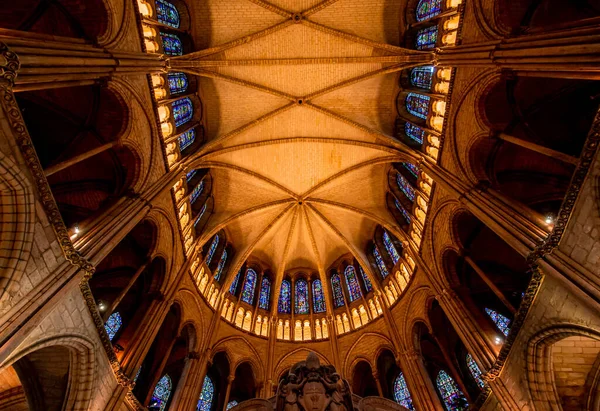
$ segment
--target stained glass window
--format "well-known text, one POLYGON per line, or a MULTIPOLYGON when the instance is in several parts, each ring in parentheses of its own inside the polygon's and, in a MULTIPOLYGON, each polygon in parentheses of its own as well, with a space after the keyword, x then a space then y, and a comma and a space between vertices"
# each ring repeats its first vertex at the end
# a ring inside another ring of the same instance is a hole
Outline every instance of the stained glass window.
POLYGON ((434 67, 432 66, 423 66, 421 67, 416 67, 411 70, 410 79, 411 83, 413 86, 425 89, 430 90, 432 86, 434 67))
POLYGON ((409 225, 411 221, 411 217, 407 210, 404 207, 397 199, 394 199, 394 202, 396 207, 400 212, 406 220, 406 221, 409 225))
POLYGON ((448 411, 458 411, 467 410, 468 406, 467 400, 457 386, 454 380, 443 370, 440 370, 436 379, 436 384, 445 406, 448 411))
POLYGON ((229 410, 234 407, 238 405, 238 402, 234 400, 233 400, 229 402, 226 408, 226 410, 229 410))
POLYGON ((417 166, 412 163, 406 162, 405 162, 401 164, 413 175, 417 178, 418 178, 418 174, 419 170, 417 166))
POLYGON ((295 285, 295 314, 308 314, 309 312, 308 284, 306 280, 300 278, 295 285))
POLYGON ((142 370, 142 367, 140 367, 137 372, 133 380, 134 384, 138 379, 142 370))
POLYGON ((341 281, 339 276, 338 274, 334 274, 331 278, 333 297, 334 303, 334 307, 337 308, 342 306, 346 303, 345 302, 341 285, 341 281))
POLYGON ((172 103, 173 115, 175 122, 176 126, 178 127, 188 122, 192 119, 193 115, 193 104, 190 98, 186 97, 175 101, 172 103))
POLYGON ((408 112, 413 115, 423 119, 427 119, 428 114, 429 110, 430 97, 425 95, 414 93, 408 93, 405 102, 406 107, 408 112))
POLYGON ((197 170, 193 170, 189 172, 186 175, 187 182, 188 181, 190 181, 194 176, 197 172, 197 170))
POLYGON ((506 336, 508 336, 510 328, 510 319, 495 311, 485 307, 485 311, 492 320, 496 325, 499 330, 506 336))
POLYGON ((194 227, 198 226, 197 225, 201 220, 207 208, 207 203, 205 203, 202 208, 194 223, 194 227))
POLYGON ((416 19, 420 22, 434 17, 441 13, 442 0, 420 0, 416 8, 416 19))
POLYGON ((203 190, 204 186, 204 181, 201 181, 194 189, 191 194, 190 197, 190 203, 194 203, 201 194, 203 190))
POLYGON ((405 122, 405 132, 407 136, 416 142, 420 144, 423 144, 424 139, 425 131, 419 127, 409 122, 405 122))
POLYGON ((350 265, 345 268, 345 275, 350 299, 350 303, 362 297, 362 294, 358 280, 353 266, 350 265))
POLYGON ((166 408, 168 400, 171 394, 172 387, 172 383, 171 379, 168 375, 164 375, 158 382, 155 387, 152 396, 150 403, 150 407, 157 410, 164 411, 166 408))
POLYGON ((408 181, 401 173, 397 173, 397 177, 396 180, 398 188, 402 191, 411 202, 415 200, 415 194, 414 189, 408 181))
POLYGON ((181 153, 195 141, 196 133, 196 132, 195 128, 188 130, 178 136, 178 142, 180 150, 181 153))
POLYGON ((259 300, 259 308, 267 310, 269 309, 270 297, 271 282, 269 278, 265 276, 266 277, 263 277, 260 291, 259 300))
POLYGON ((420 50, 433 48, 436 46, 438 33, 438 27, 437 25, 418 30, 416 38, 416 48, 420 50))
POLYGON ((156 0, 156 4, 157 18, 159 22, 163 24, 168 25, 174 28, 180 28, 180 17, 177 8, 172 4, 164 0, 156 0))
POLYGON ((176 94, 185 92, 187 89, 189 84, 188 79, 185 73, 179 72, 176 72, 167 74, 168 85, 169 83, 169 89, 171 94, 176 94))
POLYGON ((291 297, 291 283, 287 280, 282 280, 281 287, 278 305, 278 312, 281 313, 287 314, 291 313, 291 305, 290 301, 291 297))
POLYGON ((115 312, 110 315, 106 322, 104 326, 111 342, 121 327, 122 325, 122 320, 119 312, 115 312))
POLYGON ((321 280, 317 279, 312 282, 313 305, 313 309, 314 313, 322 313, 326 311, 324 296, 321 280))
POLYGON ((219 281, 222 274, 223 269, 226 263, 228 255, 226 250, 224 250, 214 275, 214 278, 218 281, 219 281))
POLYGON ((372 285, 370 280, 363 269, 362 266, 359 265, 359 271, 362 277, 365 287, 365 289, 367 293, 371 291, 372 291, 372 285))
POLYGON ((252 269, 248 269, 246 272, 246 276, 242 291, 241 297, 242 301, 252 305, 254 300, 254 295, 256 284, 257 276, 256 272, 252 269))
POLYGON ((383 235, 383 239, 384 245, 386 249, 394 264, 395 265, 399 261, 400 257, 388 233, 384 229, 383 235))
POLYGON ((203 383, 202 391, 199 398, 196 411, 210 411, 213 401, 215 388, 214 390, 214 384, 212 380, 209 376, 206 376, 203 383))
POLYGON ((206 265, 209 265, 211 261, 218 246, 219 241, 219 237, 217 233, 214 238, 212 242, 208 252, 206 261, 206 265))
POLYGON ((376 261, 376 263, 383 278, 386 278, 389 274, 388 270, 382 257, 376 244, 373 249, 373 255, 376 261))
POLYGON ((482 373, 478 366, 472 357, 470 353, 469 352, 466 356, 466 362, 470 372, 480 388, 483 388, 485 384, 482 378, 482 373))
POLYGON ((401 371, 394 381, 393 392, 394 398, 397 403, 409 410, 414 410, 411 396, 409 391, 404 377, 401 371))
POLYGON ((163 44, 163 49, 166 54, 172 56, 178 56, 183 55, 183 45, 180 39, 177 35, 168 33, 160 32, 160 34, 163 44))
POLYGON ((238 284, 241 276, 242 271, 241 267, 240 269, 236 275, 231 285, 230 290, 229 289, 230 294, 235 295, 236 293, 238 284))

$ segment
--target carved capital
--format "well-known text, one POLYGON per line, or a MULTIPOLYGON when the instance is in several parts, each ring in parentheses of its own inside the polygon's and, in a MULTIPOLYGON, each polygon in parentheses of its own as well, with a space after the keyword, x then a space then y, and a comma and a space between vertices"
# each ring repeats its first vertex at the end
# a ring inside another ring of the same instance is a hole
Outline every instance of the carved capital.
POLYGON ((17 73, 20 68, 20 64, 17 54, 9 50, 6 44, 0 42, 0 80, 8 83, 11 89, 14 84, 17 73))

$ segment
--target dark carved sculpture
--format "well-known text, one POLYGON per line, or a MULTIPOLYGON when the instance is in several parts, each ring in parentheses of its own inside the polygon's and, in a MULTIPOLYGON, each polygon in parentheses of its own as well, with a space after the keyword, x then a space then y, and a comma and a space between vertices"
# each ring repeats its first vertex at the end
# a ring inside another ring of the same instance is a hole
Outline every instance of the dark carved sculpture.
POLYGON ((348 382, 340 377, 332 365, 321 366, 318 357, 312 351, 305 360, 294 365, 286 377, 280 382, 277 393, 276 411, 353 411, 351 391, 348 382))

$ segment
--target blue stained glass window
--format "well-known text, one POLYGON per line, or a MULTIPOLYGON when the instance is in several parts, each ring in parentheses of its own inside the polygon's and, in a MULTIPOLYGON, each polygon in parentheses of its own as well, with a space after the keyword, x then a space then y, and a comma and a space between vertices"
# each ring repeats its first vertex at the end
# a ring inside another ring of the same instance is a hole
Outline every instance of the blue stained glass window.
POLYGON ((359 265, 359 271, 362 277, 365 287, 365 289, 367 293, 371 291, 372 291, 372 285, 370 280, 363 269, 362 266, 359 265))
POLYGON ((194 176, 197 172, 197 170, 192 170, 186 174, 186 177, 187 181, 190 181, 194 176))
POLYGON ((341 281, 339 276, 338 274, 334 274, 331 278, 333 297, 334 303, 334 307, 337 308, 343 306, 344 306, 345 302, 341 285, 341 281))
POLYGON ((270 298, 271 282, 269 278, 265 276, 262 280, 261 288, 259 298, 259 308, 266 310, 270 309, 269 308, 270 298))
POLYGON ((176 94, 186 92, 189 84, 188 79, 185 73, 179 72, 169 73, 167 77, 169 88, 171 94, 176 94))
POLYGON ((119 312, 115 312, 110 315, 106 322, 104 326, 110 340, 112 341, 121 327, 122 325, 122 320, 119 312))
POLYGON ((295 314, 308 314, 309 312, 308 284, 306 280, 302 279, 296 280, 295 289, 295 314))
POLYGON ((226 408, 226 410, 229 410, 234 407, 238 405, 238 402, 235 400, 233 400, 229 402, 226 408))
POLYGON ((353 266, 350 265, 345 268, 345 275, 350 299, 350 303, 362 297, 362 294, 358 280, 353 266))
POLYGON ((241 276, 242 271, 241 267, 240 269, 236 275, 231 285, 230 290, 229 289, 230 294, 235 295, 236 293, 238 284, 241 276))
POLYGON ((180 28, 180 17, 177 8, 172 4, 164 0, 156 0, 157 19, 160 23, 176 28, 180 28))
POLYGON ((281 287, 278 305, 278 313, 291 314, 291 283, 287 280, 282 280, 281 287))
POLYGON ((383 278, 386 278, 389 274, 388 270, 382 257, 376 244, 373 249, 373 255, 376 261, 376 263, 381 274, 383 278))
POLYGON ((411 220, 411 217, 407 210, 404 207, 397 199, 394 199, 394 202, 396 207, 400 212, 403 216, 408 224, 410 224, 411 220))
POLYGON ((252 305, 254 300, 254 295, 256 284, 257 276, 256 272, 252 269, 248 269, 246 272, 246 276, 242 291, 241 300, 251 305, 252 305))
POLYGON ((384 229, 383 235, 383 239, 384 245, 386 249, 394 264, 395 265, 399 261, 400 257, 388 233, 384 229))
POLYGON ((413 405, 411 396, 409 391, 404 377, 401 371, 394 381, 393 392, 394 398, 397 403, 403 406, 409 410, 414 410, 414 405, 413 405))
POLYGON ((447 411, 460 411, 468 409, 468 403, 462 392, 460 391, 455 382, 444 370, 440 370, 436 379, 436 384, 447 411))
POLYGON ((401 164, 411 173, 411 174, 417 178, 418 178, 418 174, 419 170, 417 166, 411 163, 405 162, 401 164))
POLYGON ((161 39, 162 39, 164 53, 171 56, 178 56, 183 55, 183 45, 180 39, 177 35, 168 33, 160 32, 161 39))
POLYGON ((510 329, 510 324, 511 320, 499 313, 489 308, 485 308, 485 311, 492 320, 496 325, 499 330, 506 336, 508 336, 510 329))
POLYGON ((428 114, 429 110, 430 97, 425 95, 414 93, 408 93, 405 102, 406 108, 409 113, 415 116, 423 119, 427 119, 428 114))
POLYGON ((420 0, 416 8, 416 19, 420 22, 434 17, 441 13, 442 0, 420 0))
POLYGON ((178 142, 180 150, 181 153, 195 141, 196 133, 196 132, 195 128, 188 130, 178 136, 178 142))
POLYGON ((416 142, 420 144, 423 144, 424 139, 425 131, 419 127, 409 122, 405 122, 405 132, 407 136, 416 142))
POLYGON ((415 194, 414 189, 408 181, 402 174, 398 173, 397 172, 397 176, 396 180, 398 188, 405 194, 408 199, 412 202, 415 200, 415 194))
POLYGON ((411 70, 410 79, 411 83, 413 86, 425 89, 430 90, 432 86, 434 67, 432 66, 423 66, 421 67, 416 67, 411 70))
POLYGON ((206 261, 206 265, 209 265, 211 261, 218 246, 219 241, 219 237, 217 233, 214 238, 212 242, 208 252, 206 261))
POLYGON ((226 263, 228 255, 226 250, 224 250, 214 275, 214 278, 218 281, 219 281, 222 274, 223 269, 226 263))
POLYGON ((190 203, 192 203, 193 204, 201 194, 204 188, 204 181, 201 181, 194 189, 190 195, 190 203))
POLYGON ((466 362, 470 372, 480 388, 483 388, 485 384, 482 378, 482 373, 478 366, 474 360, 470 353, 469 352, 466 356, 466 362))
POLYGON ((321 280, 317 279, 312 282, 313 305, 313 309, 314 313, 322 313, 326 311, 324 296, 321 280))
POLYGON ((193 117, 193 104, 190 98, 186 97, 175 101, 172 103, 173 115, 175 122, 176 126, 178 127, 190 121, 193 117))
POLYGON ((433 48, 436 46, 438 33, 438 27, 437 25, 418 30, 416 38, 416 48, 420 50, 433 48))
POLYGON ((203 206, 194 223, 194 227, 198 226, 197 225, 201 220, 207 208, 207 204, 206 202, 203 206))
POLYGON ((150 407, 162 411, 166 410, 167 403, 172 391, 172 383, 171 379, 168 375, 164 375, 158 382, 155 387, 152 396, 150 403, 150 407))
POLYGON ((209 376, 206 376, 203 383, 202 391, 199 398, 196 411, 210 411, 213 403, 215 389, 214 388, 214 384, 212 380, 209 376))

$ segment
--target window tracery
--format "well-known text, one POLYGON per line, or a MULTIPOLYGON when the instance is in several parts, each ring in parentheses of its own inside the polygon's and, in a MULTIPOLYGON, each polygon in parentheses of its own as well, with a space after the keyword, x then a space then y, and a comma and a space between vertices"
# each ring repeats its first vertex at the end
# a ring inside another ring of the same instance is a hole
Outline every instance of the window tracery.
POLYGON ((262 280, 261 288, 259 298, 259 308, 266 310, 270 309, 269 308, 270 298, 271 282, 269 278, 265 276, 264 276, 262 280))
POLYGON ((460 391, 455 382, 445 370, 440 370, 436 379, 436 384, 447 411, 462 411, 468 409, 468 403, 462 392, 460 391))
POLYGON ((383 232, 383 242, 388 254, 392 260, 395 266, 396 263, 397 264, 400 259, 400 256, 397 251, 389 235, 385 229, 383 232))
POLYGON ((362 266, 359 265, 359 271, 363 280, 363 282, 365 286, 365 291, 368 293, 372 291, 372 285, 370 280, 363 269, 362 266))
POLYGON ((171 56, 178 56, 183 55, 183 44, 181 40, 177 35, 169 33, 159 32, 162 40, 164 53, 171 56))
POLYGON ((185 73, 181 72, 172 72, 167 75, 168 85, 169 83, 169 89, 171 94, 180 94, 186 92, 189 85, 189 81, 185 73))
POLYGON ((196 135, 196 131, 195 128, 191 128, 193 129, 188 130, 183 133, 178 137, 178 141, 180 152, 182 152, 187 148, 192 145, 195 140, 196 135))
POLYGON ((295 314, 309 314, 308 290, 308 286, 307 281, 303 279, 296 280, 295 289, 295 314))
POLYGON ((396 180, 397 185, 399 189, 403 192, 408 199, 412 202, 415 200, 415 193, 414 189, 410 183, 408 181, 401 173, 397 173, 396 180))
POLYGON ((176 7, 171 3, 164 0, 156 0, 156 4, 157 18, 160 23, 167 25, 174 28, 180 28, 180 18, 179 13, 176 7))
POLYGON ((227 260, 227 252, 228 251, 224 250, 214 275, 214 278, 219 282, 222 272, 227 260))
POLYGON ((416 18, 418 22, 421 22, 432 18, 436 16, 441 13, 442 0, 420 0, 416 8, 416 18))
POLYGON ((285 314, 291 314, 291 283, 287 280, 283 280, 281 286, 280 294, 279 298, 278 307, 278 312, 285 314))
POLYGON ((395 205, 398 210, 403 216, 408 224, 410 224, 411 220, 411 217, 407 210, 404 207, 397 199, 394 199, 394 201, 395 205))
POLYGON ((252 305, 254 301, 254 295, 256 283, 257 276, 256 272, 252 269, 248 269, 246 272, 246 276, 242 291, 241 299, 248 304, 252 305))
POLYGON ((485 307, 485 311, 492 320, 496 325, 499 330, 505 335, 503 336, 508 336, 510 329, 510 324, 511 320, 494 310, 485 307))
POLYGON ((478 366, 474 360, 470 353, 467 353, 466 358, 466 362, 470 372, 472 376, 477 383, 480 388, 483 388, 485 384, 482 377, 482 373, 478 366))
POLYGON ((204 380, 201 394, 200 395, 197 406, 197 411, 210 411, 211 409, 214 396, 214 384, 211 378, 207 375, 204 380))
POLYGON ((336 274, 332 275, 331 279, 334 305, 335 309, 345 305, 345 303, 341 285, 341 281, 339 276, 336 272, 336 274))
POLYGON ((325 306, 324 295, 321 280, 317 279, 312 282, 313 306, 313 311, 316 313, 320 313, 325 312, 326 308, 325 306))
POLYGON ((423 144, 424 141, 425 131, 419 127, 409 122, 405 122, 405 134, 411 139, 420 144, 423 144))
POLYGON ((386 278, 389 274, 388 270, 382 257, 377 246, 378 245, 374 245, 373 251, 373 255, 374 257, 379 270, 383 278, 386 278))
POLYGON ((206 265, 210 265, 210 263, 218 246, 219 242, 219 237, 217 233, 214 238, 208 251, 206 261, 206 265))
POLYGON ((173 116, 176 126, 178 127, 190 121, 193 117, 193 103, 189 97, 185 97, 177 100, 172 103, 173 116))
POLYGON ((345 274, 347 286, 350 298, 350 303, 362 297, 362 294, 358 280, 353 266, 350 265, 345 268, 345 274))
POLYGON ((158 382, 155 387, 150 401, 151 407, 160 411, 165 411, 172 389, 172 383, 171 378, 166 373, 158 382))
POLYGON ((434 66, 422 66, 413 68, 410 73, 410 81, 413 86, 416 87, 428 90, 431 90, 433 81, 434 66))
POLYGON ((426 95, 411 92, 406 95, 405 105, 408 112, 413 115, 419 118, 423 119, 427 119, 429 112, 429 107, 431 98, 426 95))
POLYGON ((436 46, 438 35, 438 27, 437 25, 418 30, 417 32, 415 44, 417 49, 421 50, 434 48, 436 46))
POLYGON ((110 340, 112 341, 120 329, 122 325, 122 320, 121 316, 119 312, 115 312, 109 316, 104 326, 110 340))
POLYGON ((414 410, 414 407, 410 393, 408 389, 407 384, 402 372, 400 372, 396 378, 394 382, 393 391, 394 398, 397 403, 403 406, 409 410, 414 410))
POLYGON ((192 203, 193 204, 202 193, 204 188, 204 181, 201 181, 194 189, 191 194, 190 197, 190 203, 192 203))

